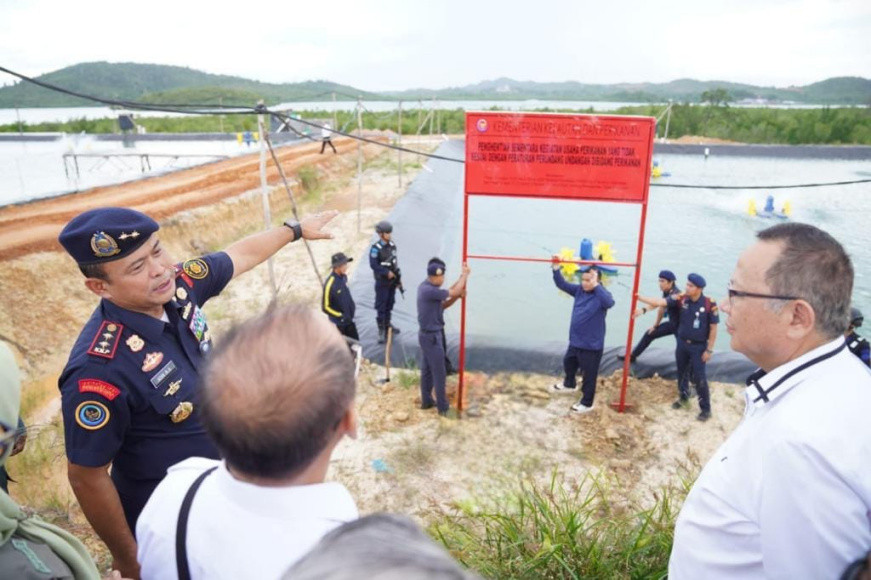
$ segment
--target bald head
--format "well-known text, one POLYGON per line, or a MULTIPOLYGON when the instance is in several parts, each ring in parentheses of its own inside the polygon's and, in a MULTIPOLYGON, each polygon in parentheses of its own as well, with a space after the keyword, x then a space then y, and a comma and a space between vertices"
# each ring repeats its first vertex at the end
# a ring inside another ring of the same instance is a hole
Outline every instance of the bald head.
POLYGON ((337 439, 339 425, 352 406, 355 392, 354 362, 339 331, 320 313, 302 306, 287 306, 271 310, 234 328, 212 354, 202 378, 202 422, 230 466, 247 475, 279 479, 292 476, 304 469, 337 439))

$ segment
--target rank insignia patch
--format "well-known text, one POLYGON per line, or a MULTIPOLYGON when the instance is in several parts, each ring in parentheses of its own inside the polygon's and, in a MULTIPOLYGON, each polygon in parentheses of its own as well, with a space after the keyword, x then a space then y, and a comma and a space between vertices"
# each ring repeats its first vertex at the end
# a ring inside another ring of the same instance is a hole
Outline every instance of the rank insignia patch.
POLYGON ((75 418, 78 425, 87 430, 96 430, 102 428, 108 421, 110 417, 110 413, 107 407, 102 403, 95 401, 85 401, 78 406, 75 412, 75 418))
POLYGON ((208 276, 209 270, 207 263, 200 258, 184 261, 183 267, 183 271, 189 276, 194 279, 199 280, 203 279, 208 276))
POLYGON ((97 334, 92 342, 90 347, 87 352, 92 355, 110 359, 114 357, 121 334, 123 326, 119 324, 103 321, 97 334))

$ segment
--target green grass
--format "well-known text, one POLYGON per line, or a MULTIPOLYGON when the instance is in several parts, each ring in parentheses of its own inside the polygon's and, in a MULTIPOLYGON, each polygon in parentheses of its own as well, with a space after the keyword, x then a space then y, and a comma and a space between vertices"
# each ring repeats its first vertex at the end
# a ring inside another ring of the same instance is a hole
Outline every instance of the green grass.
POLYGON ((603 477, 589 476, 578 484, 569 483, 555 473, 545 486, 523 479, 514 489, 485 498, 456 503, 452 509, 439 515, 429 527, 430 534, 444 545, 459 562, 487 578, 552 579, 561 578, 618 578, 657 579, 666 577, 675 519, 686 489, 664 489, 656 493, 654 506, 642 508, 636 503, 618 496, 618 483, 603 477))

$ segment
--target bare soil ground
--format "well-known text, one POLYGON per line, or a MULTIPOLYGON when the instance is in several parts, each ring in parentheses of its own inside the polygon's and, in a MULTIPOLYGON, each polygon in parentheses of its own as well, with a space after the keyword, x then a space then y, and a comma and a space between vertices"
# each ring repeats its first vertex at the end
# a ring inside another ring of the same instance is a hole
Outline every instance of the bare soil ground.
MULTIPOLYGON (((389 383, 381 384, 385 369, 367 362, 362 367, 358 393, 359 437, 341 443, 335 452, 329 477, 347 485, 363 513, 385 510, 411 514, 424 523, 453 504, 500 488, 522 475, 546 480, 557 469, 568 479, 580 481, 587 473, 606 473, 620 480, 623 493, 647 499, 662 485, 672 485, 707 458, 739 420, 744 405, 739 386, 712 384, 714 418, 703 425, 695 421, 696 409, 672 411, 675 383, 656 378, 629 382, 629 401, 635 405, 631 411, 620 415, 606 405, 619 396, 619 375, 601 378, 594 411, 581 417, 568 412, 573 400, 546 391, 555 378, 530 374, 467 374, 469 412, 460 420, 441 419, 432 411, 419 411, 417 372, 400 369, 389 383)), ((0 335, 17 349, 24 376, 23 413, 32 430, 26 451, 10 461, 10 472, 19 481, 10 488, 15 499, 82 537, 101 565, 108 566, 108 553, 87 524, 67 484, 56 380, 78 331, 98 300, 82 286, 81 277, 71 260, 54 245, 54 236, 64 220, 81 210, 104 203, 130 203, 160 217, 163 240, 178 259, 214 250, 263 227, 256 161, 231 160, 245 166, 230 165, 220 194, 200 193, 202 188, 213 192, 215 164, 115 188, 112 195, 99 190, 0 211, 6 259, 0 261, 0 335), (13 223, 27 243, 17 243, 5 226, 13 223), (169 200, 176 195, 192 197, 198 201, 181 205, 169 200), (28 235, 28 224, 40 226, 41 235, 28 235), (236 192, 237 182, 250 184, 236 192)), ((319 156, 308 146, 280 155, 289 178, 302 167, 317 165, 321 188, 308 193, 295 188, 303 213, 335 208, 342 212, 330 225, 336 239, 311 245, 322 275, 327 269, 329 255, 340 250, 358 257, 369 243, 373 224, 384 217, 405 189, 398 186, 396 158, 373 145, 364 148, 366 160, 362 191, 361 232, 357 227, 356 149, 338 141, 340 154, 319 156)), ((233 324, 263 310, 273 297, 266 263, 230 284, 222 295, 206 304, 205 311, 217 340, 233 324)), ((279 301, 318 304, 321 288, 304 249, 295 245, 280 251, 273 261, 279 301)), ((290 215, 286 191, 276 186, 269 197, 276 224, 290 215)), ((367 268, 353 261, 351 275, 369 276, 367 268)), ((420 166, 407 166, 403 183, 408 184, 420 166)), ((457 378, 451 377, 448 388, 453 393, 457 378)), ((420 149, 432 149, 434 144, 417 144, 420 149)), ((273 168, 269 183, 278 183, 273 168)))

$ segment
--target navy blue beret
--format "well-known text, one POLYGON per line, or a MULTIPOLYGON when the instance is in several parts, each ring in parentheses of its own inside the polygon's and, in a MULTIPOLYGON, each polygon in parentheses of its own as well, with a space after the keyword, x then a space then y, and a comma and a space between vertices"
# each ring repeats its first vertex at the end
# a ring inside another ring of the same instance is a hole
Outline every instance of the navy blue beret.
POLYGON ((706 280, 701 275, 694 273, 690 273, 687 278, 689 282, 700 288, 704 288, 706 285, 706 280))
POLYGON ((662 279, 664 279, 668 281, 673 281, 677 280, 675 275, 672 271, 668 270, 661 270, 659 273, 658 277, 662 279))
POLYGON ((443 275, 445 272, 445 264, 439 260, 430 260, 427 267, 427 271, 428 275, 432 276, 443 275))
POLYGON ((89 210, 75 217, 64 227, 59 236, 58 240, 79 265, 86 265, 109 262, 126 257, 139 248, 159 227, 158 223, 145 214, 128 208, 108 207, 89 210))

